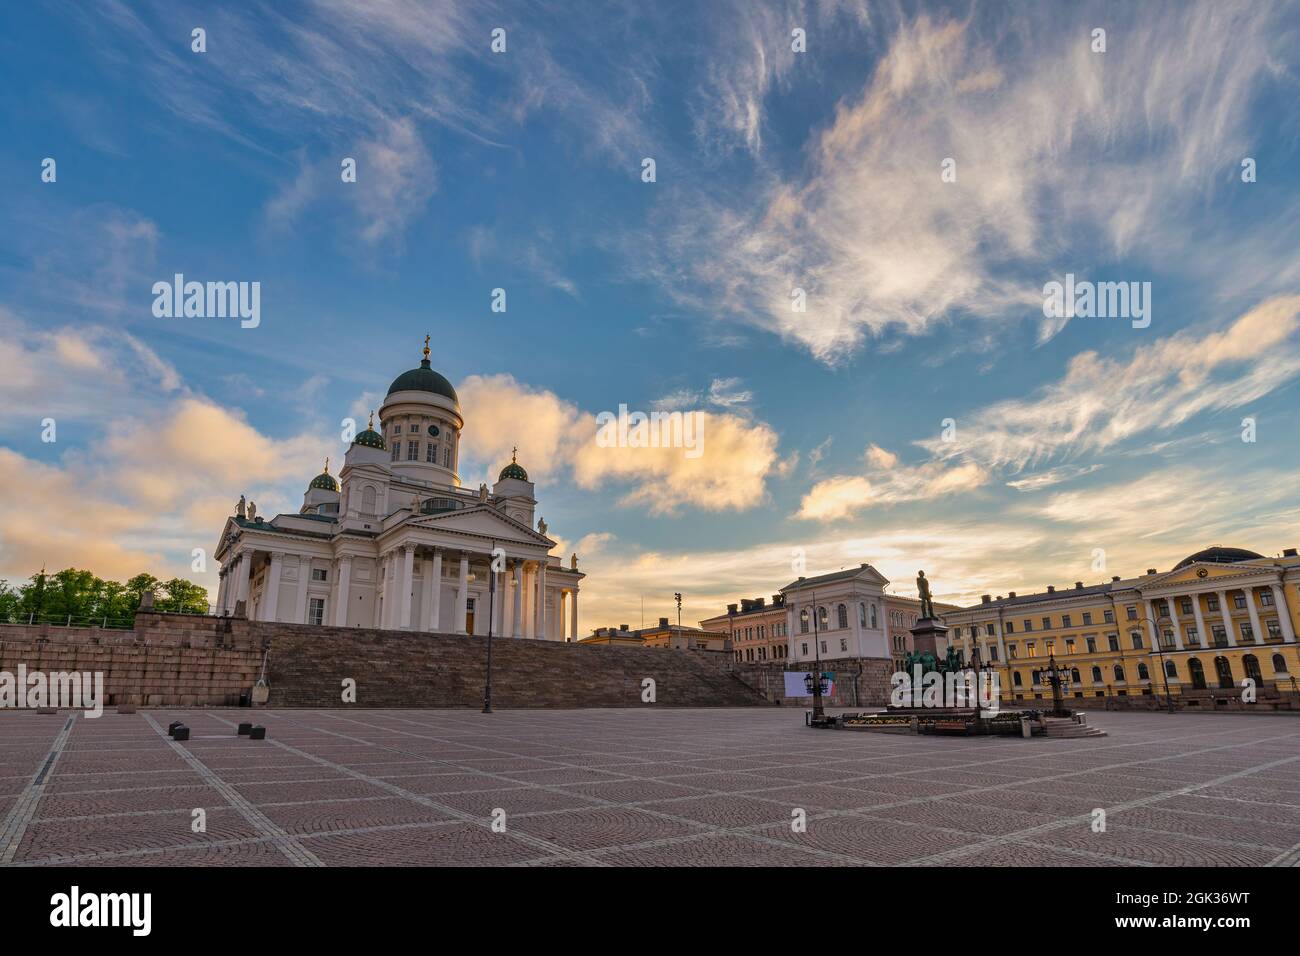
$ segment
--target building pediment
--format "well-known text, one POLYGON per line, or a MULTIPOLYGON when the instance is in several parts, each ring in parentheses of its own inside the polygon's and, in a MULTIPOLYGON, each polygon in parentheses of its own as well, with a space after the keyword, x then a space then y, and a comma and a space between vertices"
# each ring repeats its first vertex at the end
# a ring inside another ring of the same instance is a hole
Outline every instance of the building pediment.
POLYGON ((467 509, 412 518, 399 525, 398 529, 423 528, 433 531, 450 532, 493 538, 503 542, 507 541, 542 546, 548 551, 556 545, 554 541, 488 505, 480 505, 467 509))
POLYGON ((1274 565, 1241 563, 1228 565, 1213 563, 1199 563, 1199 562, 1176 570, 1152 576, 1140 585, 1140 590, 1144 592, 1181 586, 1191 586, 1218 583, 1228 584, 1262 576, 1276 577, 1277 569, 1274 565))

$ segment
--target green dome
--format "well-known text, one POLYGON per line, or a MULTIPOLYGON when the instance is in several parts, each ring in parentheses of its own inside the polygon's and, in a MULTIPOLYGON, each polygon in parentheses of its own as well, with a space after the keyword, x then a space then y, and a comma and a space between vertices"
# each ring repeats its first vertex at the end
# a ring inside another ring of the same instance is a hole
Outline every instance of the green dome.
POLYGON ((525 481, 529 480, 526 471, 516 463, 512 462, 500 471, 499 480, 514 479, 525 481))
POLYGON ((451 383, 443 376, 432 369, 427 356, 417 368, 406 371, 394 379, 387 394, 403 391, 423 391, 441 395, 458 404, 458 397, 451 383))
POLYGON ((312 479, 308 489, 319 489, 331 491, 337 493, 341 490, 338 481, 331 475, 327 472, 324 472, 312 479))
POLYGON ((383 436, 369 428, 357 434, 352 444, 384 450, 386 446, 383 436))

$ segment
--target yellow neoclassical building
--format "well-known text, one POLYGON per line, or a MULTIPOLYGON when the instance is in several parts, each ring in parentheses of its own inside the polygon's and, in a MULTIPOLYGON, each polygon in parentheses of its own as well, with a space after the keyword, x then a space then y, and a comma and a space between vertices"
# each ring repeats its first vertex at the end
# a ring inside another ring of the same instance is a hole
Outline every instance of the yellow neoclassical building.
POLYGON ((1091 585, 1082 583, 1028 595, 984 596, 979 604, 942 614, 951 642, 969 655, 978 646, 980 659, 998 667, 1003 701, 1051 700, 1051 686, 1043 673, 1051 657, 1070 674, 1070 698, 1155 696, 1169 695, 1189 707, 1233 705, 1242 698, 1244 677, 1253 679, 1260 704, 1294 692, 1300 668, 1296 634, 1300 626, 1300 558, 1293 547, 1274 559, 1241 549, 1215 546, 1191 555, 1166 572, 1150 569, 1142 576, 1091 585))

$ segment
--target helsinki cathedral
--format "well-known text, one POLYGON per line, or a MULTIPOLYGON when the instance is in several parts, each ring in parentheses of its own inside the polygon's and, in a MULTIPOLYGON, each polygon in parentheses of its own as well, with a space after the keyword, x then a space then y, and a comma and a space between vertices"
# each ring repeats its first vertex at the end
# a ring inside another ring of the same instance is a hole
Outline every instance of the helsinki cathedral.
POLYGON ((490 490, 484 483, 475 491, 462 488, 457 468, 464 419, 454 386, 430 366, 427 336, 422 362, 394 379, 379 410, 379 420, 355 436, 337 479, 326 470, 311 480, 298 513, 264 519, 241 497, 236 514, 226 520, 215 556, 221 567, 216 613, 233 614, 241 601, 249 619, 330 626, 394 629, 462 635, 493 635, 560 641, 576 640, 580 574, 575 555, 567 567, 554 555, 544 520, 535 520, 534 485, 513 455, 490 490))

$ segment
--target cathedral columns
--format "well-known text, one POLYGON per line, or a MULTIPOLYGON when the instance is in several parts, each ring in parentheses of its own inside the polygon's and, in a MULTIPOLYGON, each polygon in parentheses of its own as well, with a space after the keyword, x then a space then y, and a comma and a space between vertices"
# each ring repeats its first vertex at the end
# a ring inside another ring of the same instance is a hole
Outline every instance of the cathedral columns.
POLYGON ((281 573, 284 554, 280 552, 273 552, 264 585, 264 594, 262 620, 274 622, 277 615, 281 573))
POLYGON ((523 622, 522 600, 524 591, 523 562, 517 560, 514 562, 513 589, 512 638, 522 638, 523 634, 522 626, 523 622))
POLYGON ((462 552, 460 558, 458 584, 455 609, 454 634, 466 636, 468 590, 468 573, 469 559, 467 554, 462 552))
POLYGON ((441 586, 442 558, 440 550, 434 549, 433 558, 424 560, 423 571, 423 594, 421 604, 421 631, 436 631, 438 627, 438 616, 441 586))
POLYGON ((415 544, 408 544, 403 547, 403 561, 401 569, 401 585, 398 597, 399 603, 399 623, 400 629, 411 629, 413 596, 413 579, 415 544))
POLYGON ((546 599, 546 569, 545 558, 539 563, 536 575, 536 594, 537 598, 535 636, 540 640, 547 640, 546 599))
POLYGON ((312 563, 310 558, 305 556, 299 556, 299 585, 296 598, 296 605, 293 619, 294 623, 303 624, 307 623, 308 586, 311 578, 312 563))
POLYGON ((576 642, 579 636, 578 631, 578 592, 576 588, 569 592, 570 598, 569 597, 571 623, 570 630, 570 640, 576 642))
POLYGON ((232 607, 242 601, 245 605, 245 615, 247 613, 252 556, 252 552, 242 552, 238 559, 236 575, 236 585, 232 607))
POLYGON ((352 560, 352 555, 344 555, 339 558, 337 589, 338 594, 334 611, 334 620, 335 626, 342 627, 347 626, 347 614, 349 603, 349 595, 352 560))

